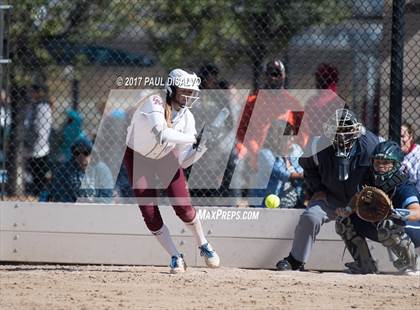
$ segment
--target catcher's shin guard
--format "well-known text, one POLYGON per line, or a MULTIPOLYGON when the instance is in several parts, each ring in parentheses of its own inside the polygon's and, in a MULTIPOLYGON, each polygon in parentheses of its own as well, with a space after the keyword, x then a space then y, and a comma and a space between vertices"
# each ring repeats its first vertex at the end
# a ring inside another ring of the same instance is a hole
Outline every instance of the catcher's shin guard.
POLYGON ((378 238, 379 242, 392 251, 392 252, 399 258, 393 262, 394 267, 398 269, 399 271, 403 271, 409 268, 415 268, 417 261, 417 256, 415 252, 415 248, 413 243, 409 236, 404 232, 404 226, 400 225, 391 219, 386 219, 378 224, 378 238))
POLYGON ((344 242, 351 255, 355 261, 354 263, 350 263, 344 264, 349 268, 352 273, 364 274, 373 273, 377 273, 377 266, 375 262, 372 257, 365 238, 361 237, 355 230, 350 218, 349 217, 343 218, 338 216, 335 226, 336 232, 340 235, 344 242))

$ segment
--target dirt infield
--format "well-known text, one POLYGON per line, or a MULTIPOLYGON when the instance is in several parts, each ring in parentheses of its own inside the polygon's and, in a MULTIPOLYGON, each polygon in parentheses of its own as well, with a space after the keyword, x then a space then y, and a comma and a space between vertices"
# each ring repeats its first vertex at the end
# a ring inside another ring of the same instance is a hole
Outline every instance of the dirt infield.
POLYGON ((0 309, 87 309, 258 309, 416 309, 420 308, 420 276, 372 275, 359 276, 340 273, 284 272, 264 270, 249 270, 230 268, 222 268, 215 270, 200 268, 191 268, 183 275, 170 275, 167 268, 161 267, 118 266, 77 266, 55 265, 0 265, 0 309))

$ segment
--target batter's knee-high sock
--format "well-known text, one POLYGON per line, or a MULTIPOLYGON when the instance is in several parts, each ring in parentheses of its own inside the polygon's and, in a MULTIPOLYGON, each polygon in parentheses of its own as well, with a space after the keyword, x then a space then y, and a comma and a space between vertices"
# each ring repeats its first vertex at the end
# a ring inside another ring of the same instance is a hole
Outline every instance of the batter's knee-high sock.
POLYGON ((167 227, 164 223, 163 226, 157 231, 151 231, 151 232, 157 239, 162 246, 168 253, 171 257, 174 256, 179 256, 180 254, 176 248, 176 247, 171 236, 167 227))
POLYGON ((184 223, 186 224, 186 225, 190 230, 194 236, 199 247, 200 246, 207 243, 209 243, 208 242, 204 234, 201 223, 196 213, 196 215, 193 221, 184 223))

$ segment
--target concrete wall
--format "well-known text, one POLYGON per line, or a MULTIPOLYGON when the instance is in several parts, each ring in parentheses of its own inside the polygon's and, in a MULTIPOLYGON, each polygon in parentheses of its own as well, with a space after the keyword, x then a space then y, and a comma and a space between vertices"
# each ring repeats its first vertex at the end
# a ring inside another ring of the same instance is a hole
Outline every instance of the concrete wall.
MULTIPOLYGON (((137 207, 133 205, 52 204, 13 202, 0 202, 0 261, 92 264, 167 265, 169 261, 168 255, 161 249, 159 244, 146 228, 137 207)), ((302 210, 281 210, 238 208, 214 208, 196 208, 201 212, 214 212, 214 219, 202 219, 205 232, 221 257, 223 266, 250 268, 274 268, 277 261, 288 254, 291 246, 295 226, 302 210), (256 216, 259 218, 252 220, 241 219, 256 216)), ((329 223, 323 227, 307 267, 322 270, 342 270, 343 266, 342 255, 345 246, 335 233, 333 223, 329 223)), ((161 213, 174 238, 179 249, 185 255, 188 266, 204 266, 191 234, 170 207, 161 207, 161 213)), ((369 243, 382 271, 393 271, 386 250, 379 244, 369 243)), ((344 262, 351 261, 346 251, 344 262)))

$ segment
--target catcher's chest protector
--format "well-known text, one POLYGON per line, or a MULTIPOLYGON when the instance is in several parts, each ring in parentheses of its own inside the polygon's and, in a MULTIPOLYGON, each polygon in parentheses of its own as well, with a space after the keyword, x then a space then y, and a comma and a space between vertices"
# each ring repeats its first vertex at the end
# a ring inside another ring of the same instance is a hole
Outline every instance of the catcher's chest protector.
POLYGON ((397 172, 390 178, 383 182, 379 185, 374 184, 392 197, 395 192, 396 187, 401 184, 408 179, 408 175, 401 172, 397 172))

